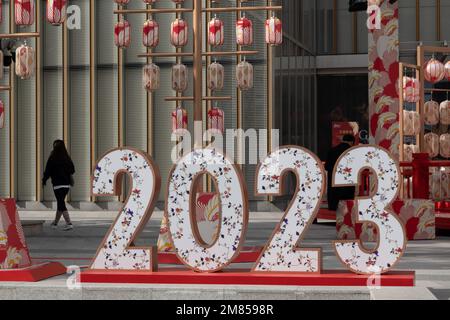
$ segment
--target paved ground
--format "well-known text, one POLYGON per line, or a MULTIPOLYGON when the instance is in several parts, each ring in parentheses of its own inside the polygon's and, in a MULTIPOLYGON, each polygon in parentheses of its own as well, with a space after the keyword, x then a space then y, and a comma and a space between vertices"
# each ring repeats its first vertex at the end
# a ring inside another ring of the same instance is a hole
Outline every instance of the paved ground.
MULTIPOLYGON (((369 291, 371 299, 402 299, 406 298, 423 299, 450 299, 450 235, 440 235, 436 241, 425 241, 409 242, 405 256, 397 266, 397 270, 417 270, 417 280, 415 289, 394 288, 369 291)), ((33 258, 53 258, 62 262, 67 265, 74 265, 85 266, 90 262, 84 259, 92 257, 111 223, 111 219, 115 216, 115 212, 84 212, 73 213, 75 229, 68 232, 50 229, 48 221, 44 227, 44 231, 41 235, 28 237, 27 241, 33 258)), ((335 239, 335 229, 333 224, 319 224, 312 227, 303 243, 307 247, 323 247, 324 269, 342 269, 342 265, 338 262, 331 245, 331 241, 335 239)), ((280 213, 252 213, 247 236, 246 246, 262 246, 268 239, 280 217, 280 213)), ((261 296, 261 288, 246 287, 247 297, 263 297, 270 298, 271 293, 275 296, 279 293, 281 298, 290 293, 285 290, 295 292, 296 298, 310 298, 313 291, 313 297, 326 298, 334 297, 323 293, 337 290, 332 288, 284 288, 266 287, 262 291, 265 295, 261 296)), ((156 245, 158 231, 161 212, 156 212, 136 244, 156 245)), ((51 220, 52 212, 21 212, 21 219, 36 219, 51 220)), ((50 287, 64 287, 68 276, 63 276, 43 281, 38 285, 50 287)), ((353 288, 353 290, 342 292, 336 297, 359 298, 365 297, 357 295, 363 291, 353 288)), ((215 286, 210 289, 218 289, 220 294, 217 298, 225 298, 230 288, 215 286)), ((184 289, 191 293, 199 296, 198 290, 192 291, 192 286, 184 289)), ((90 288, 99 294, 101 286, 90 288)), ((181 287, 164 286, 173 290, 181 287)), ((10 283, 7 288, 12 289, 10 283)), ((214 295, 207 295, 210 299, 214 295)), ((177 291, 180 297, 181 292, 177 291)))

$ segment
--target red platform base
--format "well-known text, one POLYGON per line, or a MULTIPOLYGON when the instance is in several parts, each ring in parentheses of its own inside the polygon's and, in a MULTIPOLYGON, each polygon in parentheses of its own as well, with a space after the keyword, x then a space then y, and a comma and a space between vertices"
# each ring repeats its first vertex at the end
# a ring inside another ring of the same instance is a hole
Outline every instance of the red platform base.
POLYGON ((8 270, 0 270, 0 282, 36 282, 66 273, 66 268, 63 264, 56 262, 45 262, 36 264, 30 267, 20 269, 8 270))
POLYGON ((412 287, 415 283, 415 272, 393 272, 388 274, 382 275, 378 278, 362 275, 358 275, 345 271, 326 271, 321 274, 270 273, 262 273, 250 272, 247 270, 228 270, 223 272, 213 273, 198 273, 188 270, 172 269, 162 269, 157 272, 121 271, 88 270, 81 272, 80 277, 81 282, 86 283, 121 283, 144 284, 191 284, 214 285, 265 285, 300 286, 353 286, 357 287, 378 286, 390 287, 394 286, 405 287, 412 287))
POLYGON ((436 229, 445 230, 450 230, 450 213, 436 213, 436 229))

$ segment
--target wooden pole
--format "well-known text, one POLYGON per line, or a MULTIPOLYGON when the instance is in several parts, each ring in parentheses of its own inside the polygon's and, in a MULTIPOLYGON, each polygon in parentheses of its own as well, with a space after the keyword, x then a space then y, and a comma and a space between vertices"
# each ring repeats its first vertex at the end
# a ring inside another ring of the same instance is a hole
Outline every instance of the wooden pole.
MULTIPOLYGON (((202 122, 203 118, 202 113, 202 48, 202 0, 194 0, 193 3, 193 24, 194 44, 193 75, 195 87, 194 88, 194 122, 202 122)), ((202 137, 203 133, 199 134, 194 134, 194 148, 202 148, 202 137)), ((203 131, 203 128, 200 130, 203 131)))

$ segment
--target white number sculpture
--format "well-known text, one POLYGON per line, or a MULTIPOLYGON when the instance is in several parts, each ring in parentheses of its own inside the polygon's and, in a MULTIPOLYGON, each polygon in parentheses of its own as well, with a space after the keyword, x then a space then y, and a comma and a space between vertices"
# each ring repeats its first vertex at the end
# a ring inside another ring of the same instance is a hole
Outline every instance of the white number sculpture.
POLYGON ((168 197, 166 207, 166 213, 169 224, 170 234, 180 260, 193 270, 201 272, 214 272, 220 270, 232 262, 234 258, 238 255, 243 242, 248 221, 248 215, 246 191, 240 171, 221 153, 213 149, 197 149, 182 158, 169 174, 168 197), (196 183, 201 175, 207 173, 211 175, 216 185, 220 200, 221 207, 220 222, 220 230, 214 244, 208 246, 200 237, 193 213, 196 183))
POLYGON ((100 159, 94 170, 92 184, 92 192, 94 196, 106 196, 119 195, 121 190, 121 177, 127 173, 131 178, 131 190, 125 205, 101 244, 90 269, 140 270, 152 271, 156 269, 156 248, 146 248, 130 247, 136 237, 145 226, 153 211, 156 199, 160 189, 160 176, 157 167, 149 157, 134 149, 127 148, 113 150, 100 159))
POLYGON ((377 226, 379 239, 376 248, 370 251, 364 248, 359 240, 355 241, 334 241, 335 249, 339 259, 352 271, 359 274, 380 274, 388 272, 402 256, 406 247, 406 241, 404 227, 396 215, 389 211, 388 206, 396 199, 399 188, 399 167, 386 150, 373 146, 354 147, 343 154, 336 164, 333 182, 334 186, 344 186, 357 185, 360 172, 365 169, 373 170, 377 179, 377 187, 373 197, 357 199, 358 212, 357 223, 369 222, 377 226))
POLYGON ((254 271, 281 272, 289 271, 294 272, 306 272, 317 273, 321 271, 321 249, 299 249, 297 246, 317 214, 322 196, 325 178, 324 169, 319 159, 308 150, 298 147, 285 147, 274 152, 265 159, 257 170, 257 195, 280 195, 282 191, 282 177, 288 171, 292 171, 297 177, 297 190, 282 220, 277 226, 273 235, 255 264, 254 271))

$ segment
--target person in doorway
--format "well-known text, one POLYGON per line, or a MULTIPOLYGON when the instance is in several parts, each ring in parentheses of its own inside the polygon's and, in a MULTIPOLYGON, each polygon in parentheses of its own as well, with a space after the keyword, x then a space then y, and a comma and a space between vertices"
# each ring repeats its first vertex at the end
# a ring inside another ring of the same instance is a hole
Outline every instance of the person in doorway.
POLYGON ((45 186, 48 179, 51 178, 54 192, 57 202, 57 210, 55 218, 51 225, 55 230, 62 215, 65 219, 66 225, 63 230, 68 231, 73 229, 73 225, 70 219, 69 213, 68 213, 65 201, 67 195, 70 189, 70 187, 74 185, 73 176, 75 172, 74 164, 67 151, 64 141, 60 140, 56 140, 53 144, 53 150, 50 155, 46 165, 42 181, 43 185, 45 186))
POLYGON ((325 169, 327 170, 328 175, 328 186, 327 191, 328 209, 332 211, 336 211, 338 207, 339 201, 344 200, 350 200, 354 199, 355 195, 355 187, 332 187, 332 177, 334 168, 340 156, 346 151, 350 148, 355 145, 355 137, 352 135, 346 135, 342 138, 342 142, 338 145, 332 148, 329 152, 326 161, 325 169))

